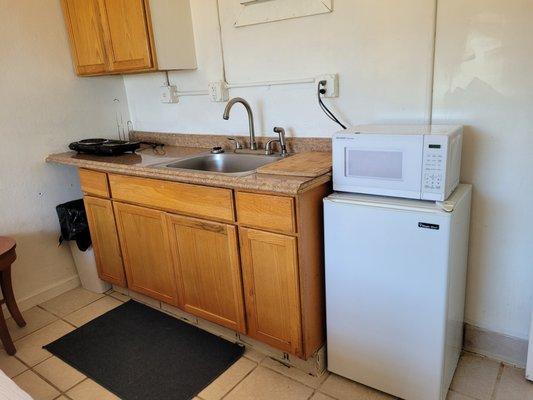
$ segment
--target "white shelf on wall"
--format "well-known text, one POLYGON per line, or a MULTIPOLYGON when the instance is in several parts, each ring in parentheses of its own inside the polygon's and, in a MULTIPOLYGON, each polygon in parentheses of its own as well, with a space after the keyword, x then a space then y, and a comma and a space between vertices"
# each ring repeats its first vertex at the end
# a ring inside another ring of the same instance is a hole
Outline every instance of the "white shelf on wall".
POLYGON ((331 13, 333 9, 332 0, 241 0, 240 3, 242 8, 235 21, 234 26, 240 27, 265 23, 269 23, 283 20, 316 15, 320 14, 331 13))

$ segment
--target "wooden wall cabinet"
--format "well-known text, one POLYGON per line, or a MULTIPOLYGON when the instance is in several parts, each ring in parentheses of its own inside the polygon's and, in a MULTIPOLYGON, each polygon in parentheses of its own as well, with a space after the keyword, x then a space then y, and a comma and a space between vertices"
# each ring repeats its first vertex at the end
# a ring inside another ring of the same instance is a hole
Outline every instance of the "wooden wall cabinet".
POLYGON ((189 0, 61 0, 70 43, 74 67, 78 75, 96 75, 153 71, 157 70, 190 69, 196 68, 194 40, 189 0))
POLYGON ((99 272, 102 279, 117 284, 126 283, 130 289, 178 307, 189 313, 247 335, 281 350, 305 359, 313 355, 325 342, 324 281, 322 239, 322 200, 330 191, 329 182, 310 188, 294 197, 255 193, 84 170, 79 171, 99 272))

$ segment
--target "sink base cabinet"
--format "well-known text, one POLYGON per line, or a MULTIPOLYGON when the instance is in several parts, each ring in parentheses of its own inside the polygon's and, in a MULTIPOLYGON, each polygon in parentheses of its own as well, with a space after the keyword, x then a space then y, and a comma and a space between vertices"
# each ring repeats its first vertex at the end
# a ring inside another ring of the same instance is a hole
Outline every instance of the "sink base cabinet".
POLYGON ((237 236, 237 228, 232 225, 167 214, 171 248, 178 285, 179 306, 185 311, 245 334, 245 321, 237 236))
POLYGON ((119 285, 180 308, 186 312, 244 334, 271 346, 304 359, 311 357, 325 343, 324 281, 322 237, 322 199, 331 192, 329 181, 308 189, 293 197, 240 191, 111 174, 95 171, 79 170, 99 274, 103 280, 119 285))
POLYGON ((168 234, 165 213, 161 211, 115 202, 114 206, 118 231, 127 278, 129 287, 133 290, 173 305, 178 305, 177 289, 168 241, 168 234))

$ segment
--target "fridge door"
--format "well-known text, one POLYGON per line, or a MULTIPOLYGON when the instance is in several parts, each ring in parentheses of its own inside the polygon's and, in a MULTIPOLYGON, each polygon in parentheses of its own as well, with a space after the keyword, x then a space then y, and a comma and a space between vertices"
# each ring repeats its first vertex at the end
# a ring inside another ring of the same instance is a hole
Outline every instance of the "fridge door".
POLYGON ((391 208, 383 206, 356 204, 324 199, 325 225, 327 333, 328 369, 345 377, 402 398, 413 400, 441 400, 443 376, 447 281, 450 217, 447 213, 391 208))

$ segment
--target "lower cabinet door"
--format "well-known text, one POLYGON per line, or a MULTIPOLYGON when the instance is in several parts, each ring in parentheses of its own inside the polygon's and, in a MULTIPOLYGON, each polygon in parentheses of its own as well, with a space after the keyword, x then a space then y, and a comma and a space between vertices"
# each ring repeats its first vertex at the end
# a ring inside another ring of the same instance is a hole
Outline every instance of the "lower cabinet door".
POLYGON ((235 226, 198 219, 167 214, 171 247, 177 278, 180 307, 185 311, 237 331, 245 333, 245 323, 242 288, 242 283, 239 260, 237 235, 235 226))
POLYGON ((297 239, 293 237, 244 228, 239 228, 246 308, 249 335, 272 346, 302 357, 302 338, 298 273, 297 239))
POLYGON ((129 288, 133 290, 170 304, 178 305, 176 282, 170 252, 168 238, 168 230, 164 212, 137 206, 114 202, 114 206, 119 236, 129 288))
POLYGON ((116 226, 112 202, 109 200, 89 196, 85 196, 84 201, 97 267, 99 276, 102 280, 124 287, 126 286, 126 282, 116 226))

